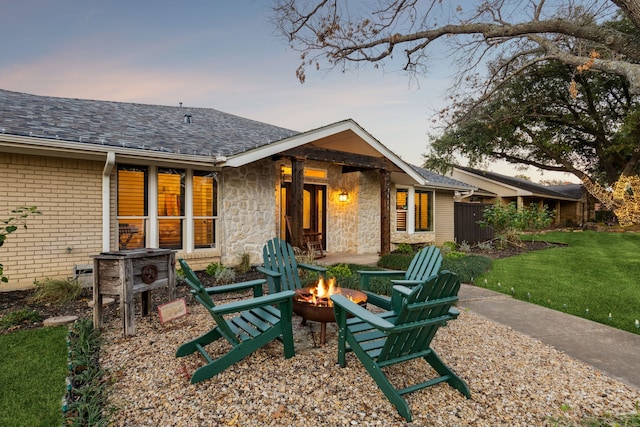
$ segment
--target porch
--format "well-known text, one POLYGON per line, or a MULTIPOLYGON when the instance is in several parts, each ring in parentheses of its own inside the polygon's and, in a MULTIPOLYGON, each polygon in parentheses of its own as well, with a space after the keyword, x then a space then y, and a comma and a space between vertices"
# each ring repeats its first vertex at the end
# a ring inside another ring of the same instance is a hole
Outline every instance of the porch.
POLYGON ((358 254, 342 252, 338 252, 332 253, 324 251, 325 257, 316 259, 315 262, 321 265, 327 266, 341 263, 365 265, 375 266, 380 258, 379 254, 358 254))

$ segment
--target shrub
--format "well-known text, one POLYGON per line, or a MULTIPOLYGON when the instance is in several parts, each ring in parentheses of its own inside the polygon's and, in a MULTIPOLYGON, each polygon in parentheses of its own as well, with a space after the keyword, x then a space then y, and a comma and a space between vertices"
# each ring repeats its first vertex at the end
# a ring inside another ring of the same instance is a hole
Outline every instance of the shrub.
POLYGON ((181 269, 176 269, 176 285, 185 285, 186 283, 186 278, 183 270, 181 269))
POLYGON ((445 255, 445 258, 455 259, 457 258, 461 258, 467 256, 467 254, 463 252, 454 250, 449 252, 445 255))
POLYGON ((459 246, 458 249, 459 251, 464 252, 470 252, 471 250, 471 245, 466 241, 462 241, 459 246))
POLYGON ((83 290, 83 289, 77 280, 57 279, 47 278, 41 283, 37 281, 35 283, 36 289, 31 299, 34 303, 41 304, 46 304, 50 303, 55 304, 62 304, 72 302, 79 298, 83 290))
POLYGON ((24 323, 29 324, 40 322, 42 320, 42 316, 38 312, 34 310, 24 309, 19 309, 21 310, 12 311, 0 318, 0 330, 5 330, 24 323))
POLYGON ((246 252, 245 252, 240 255, 240 263, 238 266, 240 273, 244 273, 248 272, 251 268, 250 258, 250 254, 246 252))
MULTIPOLYGON (((488 270, 491 266, 492 260, 487 257, 454 251, 450 252, 448 256, 444 257, 441 270, 448 270, 457 274, 462 282, 469 283, 473 277, 477 277, 488 270)), ((407 270, 413 257, 411 255, 395 254, 388 254, 379 259, 378 266, 384 268, 398 270, 407 270)), ((389 296, 391 289, 388 280, 380 279, 372 279, 370 285, 371 291, 389 296)))
POLYGON ((210 276, 215 276, 217 272, 225 268, 223 264, 214 262, 207 265, 207 266, 205 270, 206 274, 210 276))
POLYGON ((443 255, 444 256, 445 256, 449 253, 456 250, 457 249, 457 245, 455 242, 451 241, 447 241, 442 244, 440 248, 443 255))
POLYGON ((410 244, 404 243, 400 243, 393 252, 401 254, 410 254, 414 252, 413 248, 410 244))
POLYGON ((347 264, 341 263, 342 264, 337 264, 329 267, 327 273, 329 276, 342 277, 348 277, 352 275, 353 274, 351 270, 347 264))
POLYGON ((223 267, 217 271, 214 276, 217 283, 219 284, 223 284, 234 283, 236 276, 236 272, 232 268, 223 267))
POLYGON ((413 254, 388 253, 382 256, 379 260, 377 264, 380 267, 389 269, 404 270, 408 269, 409 266, 413 257, 413 254))
MULTIPOLYGON (((41 214, 34 205, 30 207, 20 207, 12 211, 13 216, 5 220, 0 220, 0 247, 2 247, 8 235, 16 231, 21 226, 26 229, 27 227, 26 220, 29 215, 41 214)), ((0 282, 8 283, 8 278, 3 273, 3 264, 0 262, 0 282)))
POLYGON ((477 277, 490 269, 492 261, 490 258, 479 255, 473 255, 465 255, 461 257, 447 257, 443 259, 443 263, 441 269, 451 271, 457 274, 462 283, 470 283, 474 277, 477 277))
POLYGON ((535 202, 530 205, 531 206, 518 208, 514 201, 505 206, 500 203, 500 201, 496 201, 492 206, 485 208, 482 220, 477 222, 483 227, 491 226, 500 240, 501 247, 508 243, 519 244, 519 235, 526 231, 537 233, 551 224, 554 212, 548 210, 546 205, 540 210, 535 202))
POLYGON ((487 241, 478 243, 478 248, 483 251, 489 251, 493 250, 493 244, 491 240, 489 240, 487 241))

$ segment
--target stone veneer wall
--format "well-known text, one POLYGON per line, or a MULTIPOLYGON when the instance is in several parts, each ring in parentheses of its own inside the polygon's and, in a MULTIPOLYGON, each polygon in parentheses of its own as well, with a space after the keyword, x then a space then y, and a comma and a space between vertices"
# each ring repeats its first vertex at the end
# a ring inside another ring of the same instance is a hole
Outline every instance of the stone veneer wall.
POLYGON ((265 243, 276 235, 277 214, 276 193, 276 178, 278 174, 273 161, 267 159, 237 168, 223 169, 220 189, 221 199, 221 222, 218 229, 220 234, 218 241, 222 251, 221 262, 225 265, 239 265, 242 254, 246 253, 250 254, 250 262, 255 265, 262 264, 262 249, 265 243))
POLYGON ((377 171, 370 171, 368 172, 359 174, 359 180, 360 188, 357 208, 358 214, 358 243, 356 252, 359 254, 376 254, 380 252, 381 246, 381 225, 380 176, 377 171))
POLYGON ((21 206, 36 206, 43 214, 27 218, 28 229, 20 228, 9 236, 1 249, 4 273, 9 279, 9 286, 17 288, 32 287, 35 280, 70 277, 74 264, 88 264, 92 262, 91 256, 101 251, 102 219, 102 177, 103 162, 16 154, 0 153, 0 199, 2 203, 0 210, 0 219, 5 220, 11 216, 10 211, 21 206))

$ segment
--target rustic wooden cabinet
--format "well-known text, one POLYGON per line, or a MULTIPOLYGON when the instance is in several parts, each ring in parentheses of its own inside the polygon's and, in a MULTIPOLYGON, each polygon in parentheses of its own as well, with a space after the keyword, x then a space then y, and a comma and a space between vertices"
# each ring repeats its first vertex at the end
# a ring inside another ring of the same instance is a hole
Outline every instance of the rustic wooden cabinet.
POLYGON ((93 281, 93 296, 94 302, 93 315, 94 327, 99 329, 102 325, 102 318, 103 310, 102 295, 118 295, 120 304, 120 310, 123 320, 123 332, 125 336, 135 334, 135 315, 134 298, 136 294, 141 293, 142 315, 148 315, 150 306, 150 291, 162 287, 168 287, 170 301, 175 298, 176 275, 175 270, 175 252, 168 249, 140 249, 112 252, 105 252, 94 256, 93 281))

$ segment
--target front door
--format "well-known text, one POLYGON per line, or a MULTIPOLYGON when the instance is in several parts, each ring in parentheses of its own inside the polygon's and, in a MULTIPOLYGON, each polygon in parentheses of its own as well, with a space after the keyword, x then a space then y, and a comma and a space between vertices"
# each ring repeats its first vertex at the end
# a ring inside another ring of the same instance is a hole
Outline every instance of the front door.
MULTIPOLYGON (((305 239, 316 240, 321 242, 323 248, 326 248, 326 193, 326 185, 304 184, 303 197, 303 230, 305 239)), ((290 207, 292 202, 289 196, 290 183, 284 183, 281 189, 282 204, 281 223, 281 238, 290 241, 290 228, 288 224, 290 207)))

